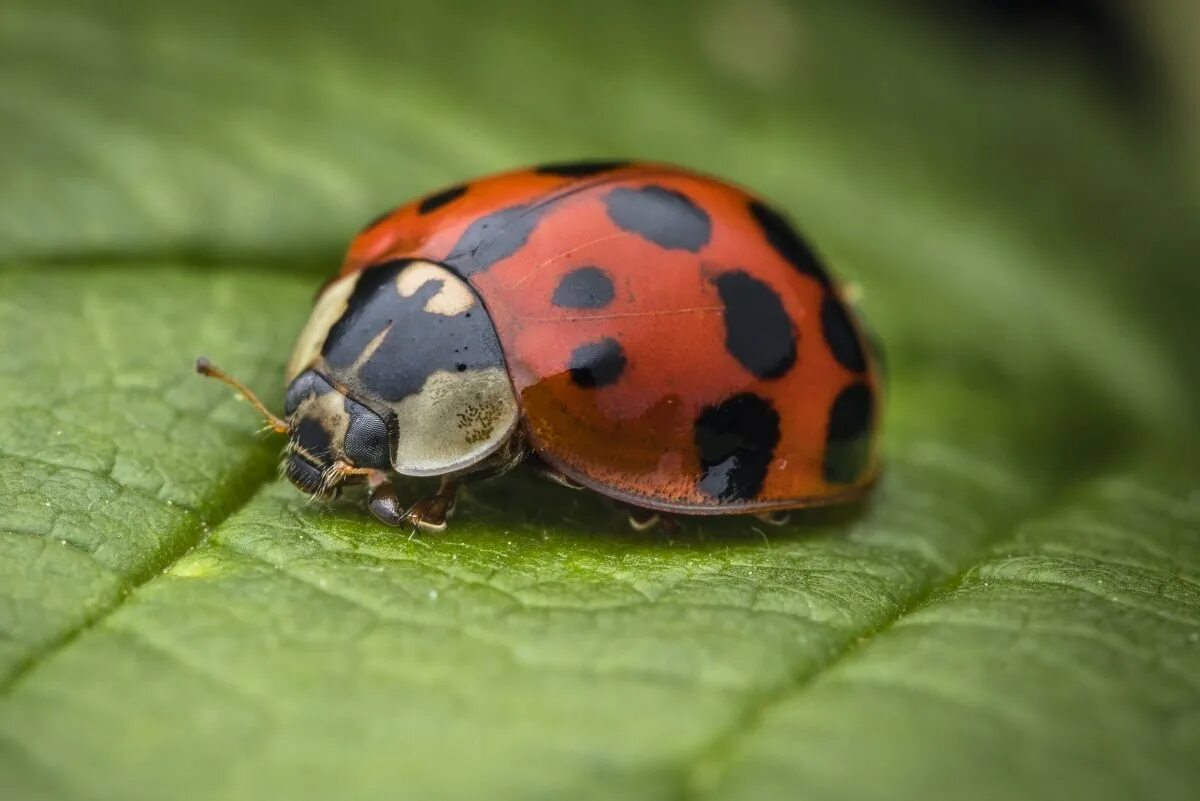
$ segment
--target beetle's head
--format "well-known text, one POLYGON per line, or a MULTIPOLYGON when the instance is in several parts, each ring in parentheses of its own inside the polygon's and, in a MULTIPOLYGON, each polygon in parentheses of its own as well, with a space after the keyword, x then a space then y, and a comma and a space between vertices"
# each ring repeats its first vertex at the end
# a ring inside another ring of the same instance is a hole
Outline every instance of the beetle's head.
POLYGON ((196 368, 201 374, 218 379, 232 386, 264 416, 270 429, 289 436, 282 470, 291 482, 304 492, 319 498, 331 498, 344 484, 361 482, 374 471, 389 470, 393 425, 389 426, 385 418, 331 383, 327 377, 312 369, 303 371, 289 384, 285 404, 286 420, 273 415, 246 386, 202 358, 197 360, 196 368))
POLYGON ((299 374, 288 387, 285 404, 289 437, 284 472, 299 489, 317 497, 328 498, 343 484, 361 482, 371 470, 387 471, 390 467, 391 439, 386 419, 332 384, 325 375, 310 369, 299 374))

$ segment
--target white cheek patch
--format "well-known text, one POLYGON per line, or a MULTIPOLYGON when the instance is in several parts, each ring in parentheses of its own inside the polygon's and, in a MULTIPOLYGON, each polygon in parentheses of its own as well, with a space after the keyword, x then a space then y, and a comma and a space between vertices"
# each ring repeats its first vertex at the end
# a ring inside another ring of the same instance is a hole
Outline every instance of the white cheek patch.
POLYGON ((434 475, 462 470, 477 463, 497 450, 511 435, 518 422, 518 406, 507 373, 501 367, 459 372, 437 371, 429 377, 419 392, 391 405, 396 413, 399 437, 393 466, 400 473, 416 476, 434 475))
POLYGON ((463 280, 448 270, 438 265, 426 262, 414 262, 401 271, 396 280, 398 293, 406 298, 411 297, 426 284, 432 281, 441 282, 440 290, 425 302, 423 310, 428 313, 450 316, 455 316, 471 309, 476 303, 475 294, 463 280))
POLYGON ((356 285, 359 275, 356 273, 337 280, 330 284, 318 298, 307 322, 299 335, 286 369, 286 383, 290 384, 298 374, 309 367, 319 355, 331 328, 346 310, 348 300, 356 285))

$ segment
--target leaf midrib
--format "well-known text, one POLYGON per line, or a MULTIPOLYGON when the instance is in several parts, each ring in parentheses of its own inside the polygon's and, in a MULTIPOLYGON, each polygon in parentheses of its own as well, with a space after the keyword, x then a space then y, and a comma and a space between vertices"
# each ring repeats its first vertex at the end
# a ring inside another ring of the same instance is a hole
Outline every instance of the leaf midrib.
POLYGON ((1025 521, 1039 516, 1053 509, 1061 499, 1103 473, 1107 465, 1100 465, 1085 474, 1077 473, 1066 481, 1032 499, 1002 524, 993 528, 988 536, 982 538, 970 557, 940 581, 935 581, 901 605, 887 618, 856 636, 848 637, 844 646, 816 665, 802 665, 785 681, 772 688, 752 695, 742 710, 680 769, 678 800, 689 801, 705 798, 718 785, 726 770, 735 760, 741 743, 750 737, 774 707, 806 691, 819 677, 873 643, 875 639, 945 595, 950 593, 1003 542, 1010 538, 1025 521))
MULTIPOLYGON (((238 480, 232 482, 234 488, 227 496, 227 503, 214 503, 210 521, 201 520, 196 514, 188 517, 189 524, 183 528, 183 536, 171 540, 161 550, 158 558, 145 567, 139 575, 131 577, 118 576, 119 581, 116 599, 101 605, 93 613, 41 648, 36 649, 0 682, 0 697, 11 695, 36 670, 67 648, 84 634, 115 613, 143 587, 163 574, 251 501, 261 488, 276 478, 276 470, 273 459, 268 461, 259 454, 247 464, 238 480)), ((123 490, 136 491, 121 484, 123 490)))

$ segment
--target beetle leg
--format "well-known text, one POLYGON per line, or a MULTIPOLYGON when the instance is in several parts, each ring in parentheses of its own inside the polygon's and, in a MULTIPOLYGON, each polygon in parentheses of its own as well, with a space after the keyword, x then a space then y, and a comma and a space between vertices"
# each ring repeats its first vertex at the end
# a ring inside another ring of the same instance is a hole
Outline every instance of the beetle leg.
POLYGON ((624 505, 630 527, 637 532, 645 532, 660 527, 669 534, 679 530, 679 524, 676 518, 668 514, 662 514, 655 510, 629 505, 624 505))
POLYGON ((792 511, 784 509, 762 512, 755 515, 759 520, 767 524, 775 526, 781 526, 786 524, 790 519, 792 511))
POLYGON ((436 493, 415 503, 404 515, 406 522, 424 531, 439 532, 445 530, 447 518, 453 513, 459 484, 454 478, 444 477, 436 493))
POLYGON ((651 530, 661 522, 661 517, 657 511, 631 506, 627 508, 627 516, 629 525, 636 531, 642 532, 651 530))
POLYGON ((584 489, 583 485, 565 475, 538 457, 532 456, 526 462, 535 473, 541 477, 567 488, 577 490, 584 489))
POLYGON ((368 502, 368 508, 380 521, 387 525, 395 527, 403 526, 407 520, 405 514, 399 503, 395 490, 390 481, 385 480, 377 481, 371 480, 372 489, 368 502))

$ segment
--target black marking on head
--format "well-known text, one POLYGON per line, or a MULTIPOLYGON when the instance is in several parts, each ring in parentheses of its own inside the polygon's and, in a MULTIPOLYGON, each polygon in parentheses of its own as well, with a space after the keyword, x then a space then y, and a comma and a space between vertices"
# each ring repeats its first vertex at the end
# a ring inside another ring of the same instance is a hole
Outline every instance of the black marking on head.
POLYGON ((620 344, 613 338, 606 338, 580 346, 572 352, 569 365, 570 378, 575 385, 584 388, 595 388, 610 385, 619 379, 627 364, 626 356, 620 344))
POLYGON ((289 416, 295 413, 301 402, 309 395, 315 393, 318 397, 332 390, 332 387, 324 377, 310 369, 299 374, 288 387, 285 397, 285 416, 289 416))
POLYGON ((548 164, 535 167, 534 172, 538 174, 576 178, 587 177, 619 169, 628 166, 630 162, 622 160, 583 160, 585 161, 548 164))
POLYGON ((396 210, 396 208, 391 208, 374 218, 362 228, 360 229, 359 233, 360 235, 366 233, 382 223, 390 217, 396 210))
POLYGON ((314 461, 318 463, 329 461, 332 453, 332 445, 330 433, 324 427, 319 420, 306 416, 301 418, 292 436, 292 441, 298 446, 314 461))
POLYGON ((344 403, 344 408, 349 417, 349 422, 345 436, 344 453, 348 460, 356 466, 384 470, 390 468, 390 444, 389 429, 383 418, 364 406, 347 397, 344 403))
POLYGON ((751 214, 762 230, 765 237, 772 248, 798 271, 817 280, 823 286, 830 287, 830 279, 815 254, 786 218, 759 200, 752 200, 748 206, 751 214))
POLYGON ((609 192, 605 199, 609 216, 615 224, 625 231, 633 233, 663 248, 697 252, 709 241, 711 234, 711 221, 708 214, 684 194, 661 186, 651 185, 639 188, 620 187, 609 192))
POLYGON ((477 219, 467 228, 446 258, 445 263, 453 267, 460 275, 467 277, 478 271, 486 270, 494 264, 516 253, 523 245, 551 204, 530 205, 518 205, 509 207, 477 219))
POLYGON ((848 386, 837 395, 830 409, 826 437, 823 471, 826 482, 848 484, 859 479, 869 460, 874 411, 874 396, 869 386, 860 381, 848 386))
POLYGON ((729 353, 754 376, 764 379, 778 378, 786 374, 796 361, 796 329, 786 312, 778 295, 771 287, 742 270, 734 270, 717 276, 714 281, 724 306, 725 344, 729 353))
POLYGON ((823 336, 836 361, 847 369, 856 372, 866 371, 866 360, 862 344, 845 307, 833 293, 829 291, 823 299, 820 314, 823 336))
POLYGON ((553 294, 552 302, 560 308, 581 309, 594 309, 603 308, 614 299, 614 287, 610 278, 600 267, 586 266, 575 269, 563 276, 553 294))
POLYGON ((394 403, 419 391, 429 376, 438 371, 462 371, 504 366, 503 356, 489 316, 476 304, 472 309, 452 316, 424 311, 425 303, 440 291, 444 281, 431 280, 422 285, 409 297, 402 296, 397 289, 397 277, 413 260, 401 259, 373 266, 363 271, 342 316, 331 328, 322 352, 328 364, 336 370, 348 371, 381 332, 388 332, 378 347, 356 373, 338 379, 360 386, 367 396, 394 403))
POLYGON ((288 479, 303 492, 310 494, 318 493, 323 485, 321 469, 298 454, 291 454, 287 460, 285 472, 288 479))
POLYGON ((424 215, 443 207, 464 195, 468 190, 468 185, 460 184, 427 196, 420 201, 417 209, 419 214, 424 215))
POLYGON ((703 410, 695 422, 694 439, 699 454, 701 475, 698 485, 702 492, 720 501, 736 502, 753 500, 761 490, 780 437, 779 415, 768 400, 750 393, 741 393, 703 410))

